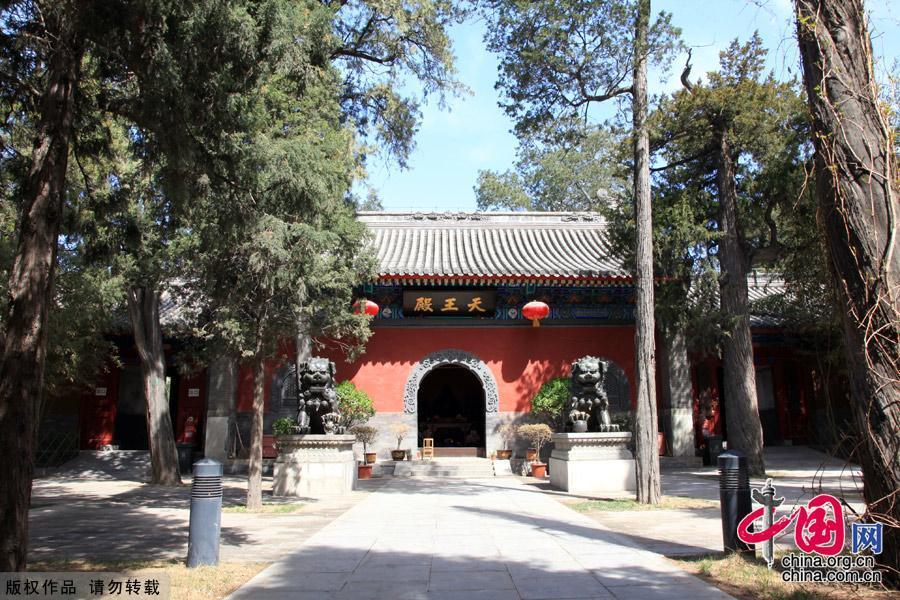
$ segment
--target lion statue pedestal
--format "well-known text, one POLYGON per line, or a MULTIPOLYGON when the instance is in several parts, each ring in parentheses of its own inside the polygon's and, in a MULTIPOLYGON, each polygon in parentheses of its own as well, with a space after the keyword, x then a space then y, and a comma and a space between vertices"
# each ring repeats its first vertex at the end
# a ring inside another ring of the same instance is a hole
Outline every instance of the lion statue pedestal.
POLYGON ((357 466, 353 450, 355 435, 341 434, 321 435, 307 434, 305 435, 283 435, 276 438, 279 454, 274 467, 273 488, 273 495, 280 496, 313 497, 348 494, 354 489, 357 476, 357 466))
POLYGON ((550 482, 553 487, 572 493, 634 493, 636 489, 634 458, 628 447, 632 437, 631 432, 586 432, 584 433, 557 433, 552 435, 553 449, 549 460, 550 482))

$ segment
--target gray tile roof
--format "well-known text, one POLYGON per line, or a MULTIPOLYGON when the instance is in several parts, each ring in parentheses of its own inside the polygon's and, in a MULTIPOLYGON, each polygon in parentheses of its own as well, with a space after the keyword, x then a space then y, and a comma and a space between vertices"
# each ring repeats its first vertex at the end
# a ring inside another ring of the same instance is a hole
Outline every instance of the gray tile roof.
POLYGON ((748 276, 748 297, 751 312, 750 319, 751 327, 777 327, 783 324, 783 319, 781 315, 764 312, 758 303, 774 296, 782 296, 787 293, 786 282, 780 274, 758 271, 752 271, 748 276))
MULTIPOLYGON (((189 333, 191 326, 198 320, 198 308, 191 303, 183 289, 183 283, 177 279, 172 281, 161 291, 159 308, 160 312, 160 323, 165 335, 176 335, 180 333, 189 333)), ((114 315, 110 333, 130 335, 133 331, 130 317, 126 308, 122 306, 114 315)))
MULTIPOLYGON (((782 315, 770 312, 772 307, 766 305, 765 301, 787 294, 786 282, 783 277, 778 273, 754 270, 747 274, 748 294, 748 300, 750 304, 750 323, 752 327, 777 327, 783 324, 783 319, 782 315)), ((701 293, 696 286, 692 286, 689 295, 689 302, 695 304, 700 301, 701 293)), ((711 289, 712 295, 711 299, 718 305, 719 303, 719 289, 717 285, 711 289)))
POLYGON ((615 280, 630 281, 630 275, 625 269, 621 259, 613 254, 606 235, 606 223, 597 215, 589 213, 423 213, 363 212, 358 216, 371 232, 379 264, 379 277, 383 279, 462 280, 485 279, 549 281, 615 280))
POLYGON ((748 298, 750 302, 759 301, 770 297, 774 295, 782 295, 786 293, 786 283, 783 277, 779 274, 755 270, 748 274, 748 298))

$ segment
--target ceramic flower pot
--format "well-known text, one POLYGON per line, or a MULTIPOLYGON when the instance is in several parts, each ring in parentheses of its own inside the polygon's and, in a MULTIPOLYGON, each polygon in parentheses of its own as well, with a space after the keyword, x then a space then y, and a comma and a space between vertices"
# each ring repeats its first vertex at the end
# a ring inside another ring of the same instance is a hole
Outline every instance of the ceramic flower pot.
POLYGON ((373 467, 369 464, 358 464, 358 479, 361 480, 370 479, 372 474, 373 467))
POLYGON ((392 460, 397 461, 403 461, 406 456, 406 450, 391 450, 391 454, 392 460))
POLYGON ((510 450, 498 450, 497 453, 497 458, 500 460, 506 460, 510 459, 512 455, 512 451, 510 450))
POLYGON ((530 461, 534 461, 537 460, 537 450, 534 448, 528 448, 526 451, 526 460, 530 461))
POLYGON ((536 462, 531 464, 531 476, 538 478, 542 478, 546 477, 546 470, 547 464, 543 463, 536 462))
POLYGON ((371 464, 376 462, 377 453, 373 452, 366 452, 365 455, 365 461, 367 464, 371 464))

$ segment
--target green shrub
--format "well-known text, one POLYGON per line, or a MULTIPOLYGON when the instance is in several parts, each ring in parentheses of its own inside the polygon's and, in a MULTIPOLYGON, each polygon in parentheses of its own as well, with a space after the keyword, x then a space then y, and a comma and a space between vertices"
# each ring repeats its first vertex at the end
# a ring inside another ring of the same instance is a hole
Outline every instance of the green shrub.
POLYGON ((558 377, 545 382, 531 401, 531 412, 537 418, 543 421, 558 431, 564 431, 566 422, 566 408, 570 394, 568 378, 558 377))
POLYGON ((341 424, 348 430, 352 427, 365 424, 375 413, 375 411, 371 397, 365 392, 359 389, 348 379, 336 385, 335 390, 338 397, 339 411, 341 415, 341 424))
POLYGON ((281 417, 274 421, 272 426, 272 430, 275 435, 290 435, 294 433, 294 427, 296 426, 296 422, 293 418, 287 417, 281 417))
POLYGON ((625 411, 627 412, 616 413, 611 416, 611 422, 619 426, 620 431, 633 432, 634 430, 634 416, 632 411, 625 411))

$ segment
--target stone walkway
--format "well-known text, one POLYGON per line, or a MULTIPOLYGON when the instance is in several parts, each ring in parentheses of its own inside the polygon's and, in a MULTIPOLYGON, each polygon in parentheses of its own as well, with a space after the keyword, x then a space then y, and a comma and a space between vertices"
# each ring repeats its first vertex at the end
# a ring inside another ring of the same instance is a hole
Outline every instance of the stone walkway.
POLYGON ((701 600, 730 597, 668 563, 664 558, 639 548, 634 542, 601 526, 515 478, 486 480, 391 479, 341 516, 309 538, 303 546, 276 562, 229 597, 233 600, 315 599, 468 600, 586 599, 615 598, 633 600, 683 597, 701 600))

